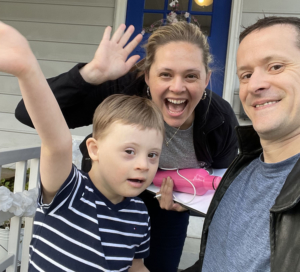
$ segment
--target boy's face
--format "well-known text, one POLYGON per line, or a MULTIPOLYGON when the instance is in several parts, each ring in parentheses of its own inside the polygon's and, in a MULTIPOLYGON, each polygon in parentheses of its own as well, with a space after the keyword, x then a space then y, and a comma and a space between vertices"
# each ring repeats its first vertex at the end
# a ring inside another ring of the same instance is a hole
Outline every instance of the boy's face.
POLYGON ((105 137, 96 141, 97 147, 96 156, 92 158, 93 162, 92 170, 89 173, 96 187, 113 203, 117 203, 123 200, 124 197, 133 197, 138 195, 150 185, 157 171, 162 146, 163 138, 162 133, 154 129, 148 129, 142 130, 138 127, 134 125, 126 125, 116 122, 109 127, 105 137))

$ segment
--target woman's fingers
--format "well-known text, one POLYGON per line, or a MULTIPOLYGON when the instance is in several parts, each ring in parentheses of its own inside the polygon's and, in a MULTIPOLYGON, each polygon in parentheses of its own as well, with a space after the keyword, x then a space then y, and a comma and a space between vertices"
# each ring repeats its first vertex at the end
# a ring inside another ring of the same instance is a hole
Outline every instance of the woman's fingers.
POLYGON ((105 29, 104 33, 103 34, 102 38, 103 42, 104 40, 109 41, 110 39, 110 37, 112 29, 110 26, 107 26, 105 29))
POLYGON ((124 47, 125 50, 127 51, 128 55, 131 53, 142 40, 143 36, 140 34, 138 34, 133 40, 124 47))
POLYGON ((173 181, 169 176, 167 179, 163 179, 162 185, 160 191, 156 194, 161 194, 161 197, 157 198, 160 204, 160 207, 163 209, 175 211, 180 212, 186 211, 188 210, 178 203, 174 203, 173 198, 173 181))
POLYGON ((135 29, 134 26, 130 25, 124 34, 124 35, 121 36, 119 42, 118 41, 119 45, 121 45, 123 47, 124 47, 130 38, 133 33, 135 29))
POLYGON ((126 25, 125 24, 121 24, 118 28, 113 35, 111 39, 112 42, 119 43, 121 38, 122 38, 123 35, 126 28, 126 25))

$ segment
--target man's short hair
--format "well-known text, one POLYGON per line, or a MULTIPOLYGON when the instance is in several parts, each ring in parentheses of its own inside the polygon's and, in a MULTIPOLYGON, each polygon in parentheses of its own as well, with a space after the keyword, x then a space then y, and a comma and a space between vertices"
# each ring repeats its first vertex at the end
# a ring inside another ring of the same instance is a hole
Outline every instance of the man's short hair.
POLYGON ((146 98, 141 97, 137 96, 132 96, 120 94, 116 94, 108 97, 99 105, 95 111, 93 119, 93 138, 98 139, 105 136, 110 125, 116 122, 119 122, 126 125, 136 125, 142 129, 155 129, 161 132, 164 137, 165 130, 163 117, 159 108, 155 104, 154 102, 146 98))
MULTIPOLYGON (((271 16, 269 17, 265 17, 261 19, 260 19, 254 24, 244 29, 240 34, 239 39, 239 43, 249 34, 254 31, 269 27, 274 25, 281 24, 285 24, 294 26, 298 33, 298 35, 297 39, 298 39, 297 45, 300 49, 300 18, 294 17, 283 17, 271 16)), ((277 34, 280 35, 280 33, 277 34)))

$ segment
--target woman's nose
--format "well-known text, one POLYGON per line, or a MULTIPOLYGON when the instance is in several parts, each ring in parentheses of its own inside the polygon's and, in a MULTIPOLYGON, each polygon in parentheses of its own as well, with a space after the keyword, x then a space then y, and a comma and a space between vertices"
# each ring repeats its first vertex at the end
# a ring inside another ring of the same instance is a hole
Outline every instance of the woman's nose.
POLYGON ((186 90, 185 84, 183 79, 180 77, 174 77, 169 88, 169 90, 176 93, 180 93, 186 90))

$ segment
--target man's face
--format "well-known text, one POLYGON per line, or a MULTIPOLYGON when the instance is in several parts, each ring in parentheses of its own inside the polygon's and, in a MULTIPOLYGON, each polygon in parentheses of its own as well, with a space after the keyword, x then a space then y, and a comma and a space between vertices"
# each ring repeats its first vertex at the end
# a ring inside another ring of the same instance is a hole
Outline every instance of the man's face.
POLYGON ((261 139, 270 140, 275 140, 288 139, 296 135, 300 135, 300 50, 297 46, 298 33, 294 27, 290 25, 275 25, 263 29, 254 31, 244 38, 239 47, 237 55, 237 72, 240 83, 240 91, 239 95, 243 106, 246 113, 251 120, 255 129, 258 133, 261 139))

